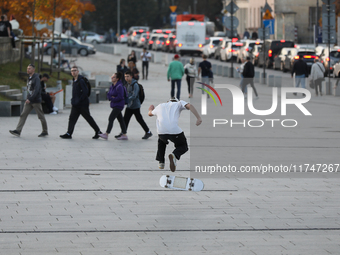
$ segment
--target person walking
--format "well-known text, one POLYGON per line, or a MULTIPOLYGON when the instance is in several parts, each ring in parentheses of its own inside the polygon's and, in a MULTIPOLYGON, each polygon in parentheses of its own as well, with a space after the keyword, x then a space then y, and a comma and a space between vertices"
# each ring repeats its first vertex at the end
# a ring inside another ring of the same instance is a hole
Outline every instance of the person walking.
POLYGON ((120 73, 116 73, 111 76, 112 85, 107 95, 108 100, 110 101, 110 105, 112 109, 111 113, 109 117, 109 122, 107 128, 106 133, 102 134, 99 134, 100 137, 107 140, 109 135, 110 134, 113 127, 114 120, 117 118, 121 128, 121 136, 116 139, 121 140, 128 140, 128 138, 126 134, 126 128, 122 113, 121 113, 125 105, 125 98, 126 90, 122 82, 122 74, 120 73))
POLYGON ((181 80, 184 74, 184 69, 183 65, 179 60, 179 56, 177 53, 174 57, 174 61, 172 61, 169 65, 167 73, 167 78, 169 82, 171 78, 171 98, 174 98, 175 94, 175 84, 177 84, 177 93, 176 95, 177 99, 180 99, 181 87, 181 80))
MULTIPOLYGON (((306 63, 302 60, 303 56, 302 55, 298 55, 299 59, 294 63, 291 73, 291 75, 292 79, 295 72, 295 87, 299 87, 301 83, 301 88, 305 88, 305 78, 309 77, 308 76, 308 67, 306 63)), ((292 94, 297 95, 297 93, 294 93, 292 94)), ((305 96, 305 94, 302 95, 305 96)))
POLYGON ((127 58, 127 62, 128 64, 131 60, 133 63, 135 68, 136 66, 137 60, 135 51, 133 49, 130 54, 129 54, 127 58))
MULTIPOLYGON (((202 56, 203 60, 203 61, 199 63, 198 74, 199 77, 201 73, 202 82, 203 83, 208 85, 212 85, 214 84, 210 83, 212 80, 211 78, 213 77, 212 70, 211 71, 212 66, 210 62, 208 61, 207 60, 207 56, 203 54, 202 56)), ((204 91, 202 90, 202 94, 204 94, 204 91)), ((202 88, 205 86, 202 84, 202 88)), ((207 87, 208 91, 210 91, 209 87, 208 89, 207 87)))
POLYGON ((51 115, 57 114, 58 108, 54 107, 53 105, 55 100, 55 96, 54 95, 52 96, 48 93, 46 91, 46 84, 45 84, 50 78, 48 74, 46 73, 45 73, 40 77, 41 89, 42 87, 41 93, 42 101, 44 101, 49 111, 49 114, 53 114, 51 115))
POLYGON ((196 66, 194 60, 194 58, 191 58, 189 63, 187 63, 184 67, 185 72, 186 76, 186 79, 188 87, 189 98, 191 98, 193 95, 193 86, 195 82, 195 78, 197 75, 197 71, 196 66))
POLYGON ((89 105, 88 92, 88 88, 83 76, 79 75, 79 71, 77 66, 73 66, 71 69, 71 74, 73 77, 72 91, 71 106, 72 104, 71 112, 69 117, 68 128, 67 133, 60 135, 61 138, 66 139, 72 139, 72 135, 74 131, 75 126, 80 115, 84 116, 83 117, 95 131, 95 135, 91 138, 95 139, 99 139, 99 134, 103 134, 98 126, 90 114, 89 105))
POLYGON ((124 75, 127 70, 128 72, 128 68, 125 64, 125 62, 126 64, 125 59, 121 59, 120 62, 119 66, 118 64, 117 67, 117 73, 121 73, 122 74, 122 78, 121 80, 124 86, 126 83, 124 75))
POLYGON ((254 85, 254 75, 255 73, 254 66, 250 60, 250 57, 247 57, 243 69, 243 74, 242 72, 243 78, 241 83, 242 89, 243 94, 244 92, 245 98, 247 97, 246 88, 246 87, 249 83, 253 89, 257 99, 259 98, 258 95, 257 91, 254 85))
MULTIPOLYGON (((128 127, 132 115, 135 115, 135 117, 137 121, 141 126, 145 132, 145 134, 142 138, 142 139, 146 139, 151 138, 152 134, 149 128, 145 122, 140 112, 141 102, 140 104, 139 95, 139 86, 137 82, 133 77, 132 75, 133 75, 131 71, 127 71, 125 74, 125 79, 128 85, 127 89, 128 95, 128 100, 129 102, 125 110, 124 116, 125 126, 126 124, 126 129, 127 131, 128 127)), ((123 135, 121 132, 119 135, 115 136, 117 139, 123 135)))
POLYGON ((318 96, 318 89, 320 93, 320 96, 322 96, 322 82, 324 79, 325 67, 320 63, 318 58, 317 58, 313 61, 316 62, 312 65, 311 72, 311 77, 312 81, 314 84, 316 96, 318 96))
POLYGON ((141 53, 142 65, 142 71, 143 79, 142 77, 143 81, 145 76, 146 79, 146 81, 148 77, 148 73, 149 61, 150 61, 152 56, 151 57, 151 53, 148 52, 146 48, 143 48, 143 52, 141 53), (144 76, 144 70, 146 70, 146 74, 144 76))
POLYGON ((159 169, 164 169, 165 163, 165 157, 166 147, 169 142, 167 141, 169 140, 174 143, 175 149, 168 156, 170 163, 170 169, 173 173, 176 170, 177 160, 180 160, 181 156, 188 151, 188 147, 187 140, 182 129, 178 125, 178 120, 180 116, 182 110, 189 110, 195 115, 196 119, 196 125, 198 126, 202 123, 202 119, 197 111, 194 106, 186 102, 175 98, 165 103, 159 104, 155 109, 154 105, 150 105, 148 114, 150 117, 155 116, 157 117, 156 123, 158 136, 158 148, 156 156, 156 159, 159 163, 159 169))
POLYGON ((42 102, 41 95, 41 85, 39 75, 38 73, 35 73, 35 67, 33 64, 29 64, 27 68, 28 79, 27 82, 27 98, 24 104, 23 110, 20 116, 19 122, 15 130, 8 131, 13 135, 19 137, 21 134, 23 127, 30 112, 34 109, 36 112, 38 117, 41 122, 42 128, 42 133, 37 137, 44 137, 48 135, 48 130, 47 123, 42 109, 41 100, 42 102))

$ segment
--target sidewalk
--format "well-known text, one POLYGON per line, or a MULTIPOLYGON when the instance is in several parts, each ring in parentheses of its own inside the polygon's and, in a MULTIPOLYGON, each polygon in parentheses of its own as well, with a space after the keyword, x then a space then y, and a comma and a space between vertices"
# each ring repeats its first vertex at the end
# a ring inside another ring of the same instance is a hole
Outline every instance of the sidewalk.
MULTIPOLYGON (((141 140, 144 132, 133 117, 130 122, 128 132, 129 141, 117 141, 113 136, 121 131, 116 120, 109 141, 92 139, 94 132, 84 119, 80 117, 71 140, 63 140, 58 137, 66 131, 70 109, 64 109, 63 113, 56 115, 46 115, 49 131, 49 138, 38 138, 42 128, 36 115, 29 115, 20 138, 12 136, 8 131, 17 125, 18 117, 0 118, 0 155, 2 184, 0 190, 0 236, 1 254, 30 254, 34 255, 69 254, 205 254, 339 254, 340 233, 339 208, 339 179, 229 178, 204 179, 205 187, 202 192, 179 192, 159 187, 159 179, 163 174, 170 174, 168 161, 164 170, 159 170, 155 160, 157 145, 156 119, 147 116, 148 106, 167 101, 170 96, 170 83, 166 79, 166 65, 150 63, 148 80, 139 80, 144 87, 146 98, 141 110, 143 117, 154 135, 149 140, 141 140)), ((301 156, 312 138, 313 144, 320 142, 325 163, 338 163, 339 142, 337 113, 339 108, 339 97, 311 98, 310 106, 317 119, 321 117, 320 124, 310 129, 296 131, 293 138, 301 140, 301 156)), ((79 58, 78 63, 84 70, 90 70, 94 74, 113 74, 121 57, 99 53, 85 58, 79 58)), ((258 146, 258 140, 249 138, 252 134, 241 130, 236 141, 231 133, 226 150, 226 158, 235 145, 241 152, 258 146)), ((105 131, 110 110, 108 101, 91 105, 90 111, 100 128, 105 131)), ((266 142, 281 153, 282 163, 288 164, 292 153, 289 143, 283 148, 268 136, 266 142)), ((179 123, 191 144, 190 124, 196 123, 189 111, 183 111, 179 123)), ((190 176, 190 152, 179 160, 176 175, 190 176)), ((269 107, 271 100, 271 89, 263 85, 255 84, 260 96, 260 104, 269 107)), ((215 84, 239 84, 240 80, 223 78, 215 76, 215 84)), ((252 156, 248 154, 234 154, 230 161, 241 161, 252 156)), ((187 84, 183 78, 181 100, 188 100, 187 84)), ((194 98, 200 98, 199 90, 195 89, 194 98)), ((269 155, 262 155, 262 161, 269 155)), ((266 138, 266 129, 262 135, 266 138)), ((199 111, 201 106, 195 105, 199 111)), ((170 145, 167 152, 172 150, 170 145)))

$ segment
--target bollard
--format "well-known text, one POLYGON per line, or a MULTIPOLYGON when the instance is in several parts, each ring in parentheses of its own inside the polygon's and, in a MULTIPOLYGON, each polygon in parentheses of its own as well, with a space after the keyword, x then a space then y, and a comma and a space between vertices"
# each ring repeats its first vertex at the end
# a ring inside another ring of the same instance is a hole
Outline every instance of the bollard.
POLYGON ((223 71, 222 76, 224 77, 228 77, 229 67, 225 66, 223 66, 223 71))
POLYGON ((267 76, 268 78, 267 74, 267 72, 264 78, 263 73, 264 72, 261 72, 260 77, 260 84, 266 84, 267 76))
POLYGON ((61 80, 57 80, 57 86, 56 86, 58 90, 62 89, 62 81, 61 80))
POLYGON ((232 78, 232 73, 233 75, 232 71, 233 73, 233 69, 230 68, 232 67, 228 67, 228 77, 231 78, 232 78))
POLYGON ((72 90, 72 85, 66 85, 65 90, 65 107, 71 107, 72 90))
POLYGON ((68 85, 72 85, 73 84, 73 80, 68 80, 68 85))
POLYGON ((212 69, 211 69, 214 75, 215 74, 217 73, 217 65, 216 64, 212 64, 212 69))
POLYGON ((332 82, 330 82, 326 81, 325 83, 326 91, 326 95, 332 95, 332 82))
POLYGON ((274 87, 281 87, 282 85, 282 77, 280 76, 275 76, 274 81, 274 87))
POLYGON ((257 71, 255 73, 254 79, 254 83, 259 83, 260 81, 260 73, 261 72, 257 71))
POLYGON ((218 65, 217 68, 217 74, 218 76, 222 76, 222 72, 223 66, 222 65, 218 65))
POLYGON ((233 69, 233 72, 234 78, 240 78, 240 73, 238 72, 237 71, 234 67, 233 69))
POLYGON ((275 79, 274 81, 275 76, 273 75, 269 75, 267 81, 267 82, 268 87, 274 87, 275 83, 274 85, 275 79))

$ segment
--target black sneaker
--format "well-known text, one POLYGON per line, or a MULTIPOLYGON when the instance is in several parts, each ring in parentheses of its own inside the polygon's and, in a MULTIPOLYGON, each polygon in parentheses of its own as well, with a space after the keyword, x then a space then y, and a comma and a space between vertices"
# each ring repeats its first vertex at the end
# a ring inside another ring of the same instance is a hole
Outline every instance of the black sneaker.
POLYGON ((97 139, 101 136, 98 135, 103 133, 100 131, 96 133, 95 136, 92 137, 92 139, 97 139))
POLYGON ((149 132, 145 134, 142 138, 143 139, 147 139, 149 138, 153 135, 150 130, 149 132))
POLYGON ((37 136, 39 137, 43 137, 48 136, 48 133, 47 132, 43 132, 39 135, 37 136))
POLYGON ((69 134, 67 133, 63 135, 60 135, 60 138, 65 139, 72 139, 72 136, 69 134))
POLYGON ((19 137, 20 137, 20 133, 18 131, 14 130, 10 130, 9 132, 13 135, 19 137))
POLYGON ((117 135, 116 134, 115 138, 118 138, 122 136, 124 134, 121 133, 117 135))

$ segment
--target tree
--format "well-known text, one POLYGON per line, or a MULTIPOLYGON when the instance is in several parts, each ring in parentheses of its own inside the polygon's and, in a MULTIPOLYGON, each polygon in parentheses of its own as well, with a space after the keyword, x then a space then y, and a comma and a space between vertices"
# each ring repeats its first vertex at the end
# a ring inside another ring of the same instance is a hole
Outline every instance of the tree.
POLYGON ((55 8, 55 17, 58 18, 68 19, 71 23, 76 24, 80 19, 85 12, 86 11, 94 11, 95 9, 94 5, 87 3, 83 3, 77 0, 2 0, 0 3, 0 7, 3 13, 7 13, 9 15, 14 15, 25 35, 32 35, 32 18, 34 12, 35 21, 52 24, 54 20, 54 6, 55 8))

